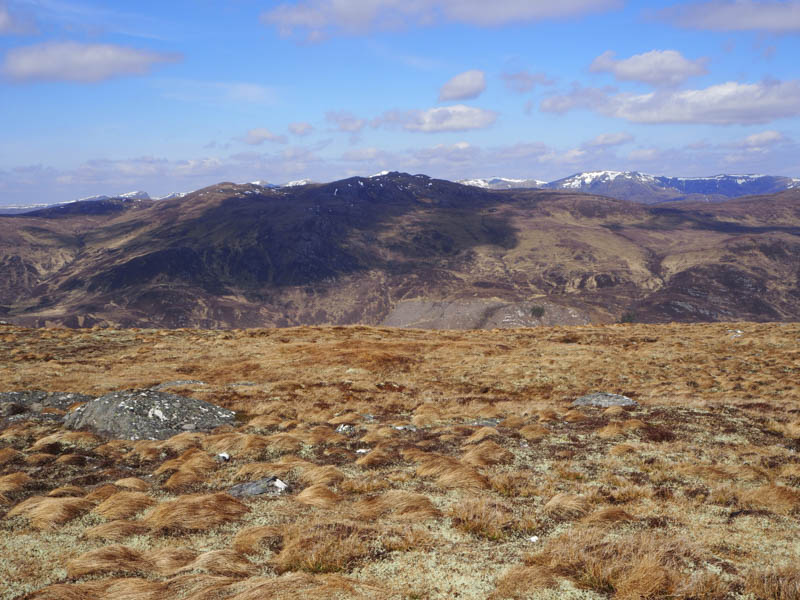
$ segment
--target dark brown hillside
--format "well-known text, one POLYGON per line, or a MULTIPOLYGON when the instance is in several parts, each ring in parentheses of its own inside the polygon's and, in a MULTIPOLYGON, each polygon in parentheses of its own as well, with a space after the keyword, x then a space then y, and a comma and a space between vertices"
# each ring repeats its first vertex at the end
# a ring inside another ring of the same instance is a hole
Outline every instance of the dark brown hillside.
POLYGON ((421 176, 394 173, 376 178, 353 178, 327 184, 278 189, 223 183, 174 200, 105 209, 0 217, 0 311, 16 322, 27 324, 238 327, 332 323, 385 323, 431 327, 487 327, 613 321, 622 318, 656 322, 675 320, 796 320, 800 314, 798 247, 800 243, 800 191, 742 199, 720 204, 662 204, 655 207, 565 191, 520 190, 490 191, 421 176))

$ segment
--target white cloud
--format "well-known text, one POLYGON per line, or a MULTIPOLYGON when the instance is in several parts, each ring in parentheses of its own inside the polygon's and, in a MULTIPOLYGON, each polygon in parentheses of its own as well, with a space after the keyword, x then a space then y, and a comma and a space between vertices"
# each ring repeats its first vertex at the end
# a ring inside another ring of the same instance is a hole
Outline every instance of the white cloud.
POLYGON ((366 119, 359 118, 350 112, 348 111, 330 111, 326 113, 326 121, 335 125, 339 131, 355 134, 361 131, 367 123, 366 119))
POLYGON ((522 93, 529 92, 537 85, 552 85, 554 81, 549 79, 543 72, 531 73, 528 69, 513 73, 505 73, 501 75, 507 88, 515 92, 522 93))
POLYGON ((621 145, 629 142, 635 139, 630 134, 623 132, 619 132, 617 133, 611 133, 601 134, 590 140, 584 143, 584 147, 595 148, 601 148, 621 145))
POLYGON ((446 107, 433 108, 425 110, 389 111, 379 118, 375 120, 375 124, 400 125, 405 131, 433 133, 431 132, 462 131, 487 128, 496 121, 497 115, 494 111, 460 105, 454 105, 446 107))
POLYGON ((585 88, 575 83, 567 94, 561 95, 554 95, 544 99, 540 105, 540 109, 544 112, 552 112, 562 114, 574 109, 587 108, 597 108, 608 102, 609 95, 613 90, 613 88, 585 88))
POLYGON ((304 136, 308 135, 313 132, 314 128, 312 125, 306 122, 293 122, 288 125, 288 128, 291 133, 298 136, 304 136))
POLYGON ((567 95, 548 97, 540 105, 541 111, 562 113, 577 108, 589 108, 605 115, 639 123, 698 123, 724 125, 733 124, 758 124, 800 115, 800 79, 785 82, 771 81, 749 84, 728 82, 697 90, 662 91, 640 94, 623 93, 612 95, 604 90, 575 86, 567 95))
POLYGON ((662 17, 681 26, 695 29, 719 31, 760 31, 776 33, 793 33, 800 32, 800 1, 796 0, 765 1, 761 0, 714 0, 709 2, 696 2, 681 6, 667 9, 659 13, 662 17))
POLYGON ((148 73, 155 64, 179 61, 181 56, 174 54, 167 54, 109 44, 86 44, 74 42, 50 42, 30 46, 14 48, 7 53, 2 68, 2 73, 13 80, 22 81, 50 80, 89 83, 127 75, 140 75, 148 73))
POLYGON ((788 141, 787 138, 778 131, 770 130, 765 131, 749 135, 737 144, 739 147, 761 149, 788 141))
POLYGON ((573 17, 616 9, 624 5, 623 0, 562 0, 558 2, 547 2, 539 0, 497 0, 489 4, 483 0, 302 0, 294 3, 283 3, 261 15, 262 23, 276 26, 283 35, 290 35, 296 31, 303 32, 308 41, 318 41, 333 33, 358 34, 375 30, 396 29, 410 25, 429 26, 444 22, 453 22, 481 26, 495 26, 548 19, 573 17))
POLYGON ((765 123, 775 119, 800 115, 800 81, 795 80, 786 82, 765 82, 753 84, 744 84, 729 82, 708 87, 704 89, 679 91, 662 94, 654 93, 639 95, 621 94, 611 99, 608 105, 600 111, 606 114, 638 123, 697 123, 720 124, 752 124, 765 123))
POLYGON ((486 88, 486 83, 485 72, 478 70, 469 70, 451 78, 441 88, 438 100, 443 101, 461 100, 477 98, 486 88))
POLYGON ((285 135, 278 135, 265 128, 255 128, 248 131, 246 135, 240 140, 249 145, 260 145, 267 141, 284 144, 288 141, 285 135))
POLYGON ((673 86, 678 85, 690 77, 702 75, 707 73, 706 65, 707 59, 688 60, 681 53, 674 50, 654 50, 622 60, 614 60, 614 51, 608 51, 595 58, 590 67, 591 72, 611 72, 617 80, 636 81, 650 84, 656 86, 673 86))

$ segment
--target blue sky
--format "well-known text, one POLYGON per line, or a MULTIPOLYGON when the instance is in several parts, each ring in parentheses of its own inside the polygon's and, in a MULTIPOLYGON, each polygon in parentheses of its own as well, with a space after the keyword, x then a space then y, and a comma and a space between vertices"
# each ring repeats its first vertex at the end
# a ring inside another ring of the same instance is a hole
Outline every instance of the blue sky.
POLYGON ((142 189, 154 196, 195 189, 217 182, 262 180, 278 183, 304 178, 320 181, 393 169, 452 179, 498 175, 552 180, 585 170, 637 170, 654 174, 694 176, 722 173, 762 173, 800 176, 800 1, 715 0, 646 2, 615 0, 318 0, 286 2, 189 0, 122 2, 55 0, 0 0, 0 205, 49 202, 142 189))

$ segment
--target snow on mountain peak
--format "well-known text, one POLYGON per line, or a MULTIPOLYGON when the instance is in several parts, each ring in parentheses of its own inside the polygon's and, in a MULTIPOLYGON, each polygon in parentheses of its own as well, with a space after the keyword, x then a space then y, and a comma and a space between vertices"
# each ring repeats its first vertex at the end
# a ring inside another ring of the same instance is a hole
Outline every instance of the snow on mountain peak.
POLYGON ((297 180, 288 182, 282 185, 281 187, 295 187, 307 185, 313 182, 309 179, 300 179, 302 180, 297 180))
POLYGON ((391 172, 387 170, 385 170, 380 172, 369 176, 369 178, 375 178, 384 176, 389 174, 391 172))
POLYGON ((126 199, 143 200, 149 200, 151 199, 148 193, 143 191, 133 191, 124 193, 115 197, 126 199))

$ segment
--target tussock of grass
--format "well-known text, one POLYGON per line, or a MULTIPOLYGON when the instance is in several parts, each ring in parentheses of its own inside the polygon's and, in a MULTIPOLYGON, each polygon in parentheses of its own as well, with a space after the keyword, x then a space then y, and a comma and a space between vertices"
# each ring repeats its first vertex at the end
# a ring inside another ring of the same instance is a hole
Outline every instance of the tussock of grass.
POLYGON ((82 488, 78 486, 72 485, 66 485, 54 489, 47 493, 47 497, 81 497, 85 495, 86 491, 82 488))
POLYGON ((51 530, 84 514, 93 507, 93 502, 84 498, 53 498, 34 496, 20 503, 7 513, 7 517, 21 516, 29 520, 31 525, 36 529, 51 530))
POLYGON ((362 467, 369 468, 375 468, 389 465, 397 460, 397 453, 386 447, 380 446, 373 449, 356 460, 355 464, 362 467))
POLYGON ((375 551, 372 542, 376 537, 376 530, 358 524, 346 522, 323 522, 307 524, 301 523, 289 526, 285 529, 283 537, 283 546, 279 553, 272 559, 271 564, 279 574, 289 571, 304 571, 314 573, 332 573, 350 570, 359 562, 368 557, 375 551))
POLYGON ((84 531, 83 536, 87 539, 100 539, 110 541, 120 541, 128 537, 145 534, 149 531, 149 527, 137 521, 115 520, 92 527, 84 531))
POLYGON ((216 550, 203 553, 190 563, 184 567, 185 570, 200 571, 204 571, 216 575, 228 577, 241 578, 253 576, 258 572, 258 568, 246 558, 233 550, 216 550))
POLYGON ((122 574, 146 574, 154 568, 152 562, 146 558, 143 552, 126 546, 118 545, 112 545, 87 552, 72 560, 67 563, 67 575, 71 578, 76 578, 88 575, 107 574, 115 573, 122 574))
POLYGON ((411 521, 420 521, 438 517, 440 513, 426 496, 402 490, 391 490, 383 494, 360 501, 355 508, 356 512, 361 519, 371 521, 385 515, 389 515, 393 518, 411 521))
POLYGON ((17 472, 0 477, 0 493, 6 494, 18 492, 22 490, 33 482, 33 480, 27 473, 21 472, 17 472))
POLYGON ((144 516, 142 521, 155 531, 181 530, 190 531, 203 531, 239 519, 250 510, 246 505, 229 495, 224 493, 200 494, 183 496, 174 500, 162 502, 144 516))
POLYGON ((263 548, 274 550, 278 548, 282 541, 282 537, 281 528, 274 526, 255 526, 241 529, 236 535, 233 541, 233 549, 237 552, 248 555, 257 554, 263 548))
POLYGON ((513 460, 513 454, 492 440, 484 440, 478 444, 467 449, 462 456, 462 461, 470 466, 481 467, 507 463, 513 460))
POLYGON ((800 568, 797 564, 759 569, 750 569, 745 576, 745 591, 760 600, 800 600, 800 568))
POLYGON ((693 597, 693 591, 680 589, 684 580, 683 571, 688 565, 701 562, 702 558, 695 548, 686 542, 649 531, 633 533, 614 537, 599 529, 591 528, 570 531, 550 540, 540 552, 530 555, 526 559, 527 565, 547 568, 554 574, 572 579, 577 585, 602 593, 612 593, 615 598, 626 599, 693 597))
POLYGON ((589 512, 589 502, 583 497, 565 493, 560 493, 553 497, 543 506, 542 511, 548 516, 556 520, 570 520, 583 517, 589 512))
POLYGON ((485 498, 472 498, 457 503, 450 508, 447 513, 456 527, 466 532, 491 540, 499 540, 505 538, 512 526, 512 513, 510 509, 502 504, 485 498))
POLYGON ((17 463, 23 461, 25 456, 23 453, 10 447, 5 447, 7 448, 0 449, 0 467, 3 467, 9 464, 17 463))
POLYGON ((507 571, 499 580, 495 590, 490 597, 490 600, 521 600, 531 597, 531 593, 540 590, 557 587, 557 580, 549 569, 538 566, 516 566, 507 571))
POLYGON ((120 488, 143 492, 150 488, 150 484, 143 480, 139 478, 135 477, 121 478, 113 483, 120 488))
POLYGON ((143 492, 129 492, 123 491, 115 494, 109 497, 93 509, 93 512, 109 520, 127 519, 156 504, 156 501, 143 492))
POLYGON ((323 484, 314 484, 301 491, 295 498, 299 503, 318 508, 329 509, 333 508, 337 503, 341 501, 341 497, 332 490, 323 484))

